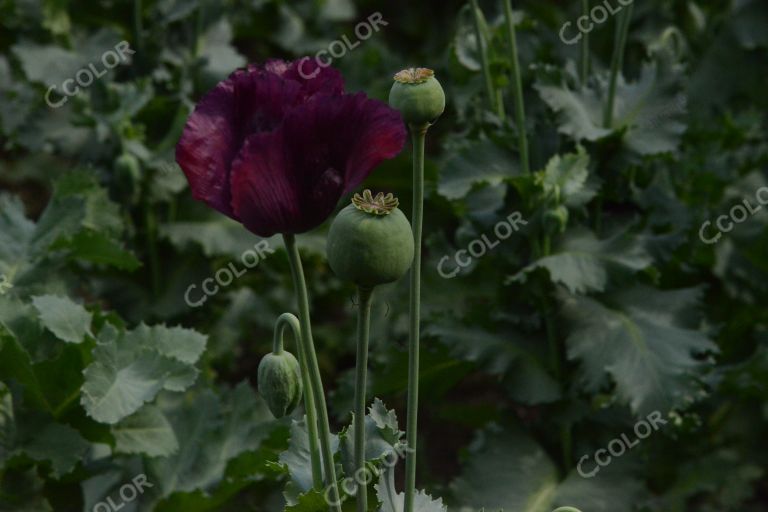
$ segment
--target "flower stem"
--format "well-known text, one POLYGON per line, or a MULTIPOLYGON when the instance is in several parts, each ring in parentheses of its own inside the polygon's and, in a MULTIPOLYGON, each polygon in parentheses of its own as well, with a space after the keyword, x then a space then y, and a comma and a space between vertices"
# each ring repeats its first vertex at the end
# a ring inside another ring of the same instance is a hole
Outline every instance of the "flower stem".
POLYGON ((471 4, 474 21, 475 35, 482 68, 483 72, 486 91, 490 108, 502 119, 504 118, 503 103, 500 96, 498 96, 493 83, 487 52, 488 41, 484 38, 482 27, 482 12, 478 4, 478 0, 471 0, 471 4))
MULTIPOLYGON (((542 307, 545 319, 545 327, 547 336, 550 359, 550 363, 555 376, 564 393, 565 387, 564 371, 560 345, 557 338, 554 309, 551 305, 551 301, 545 290, 542 299, 542 307)), ((572 467, 571 457, 572 447, 572 436, 570 424, 563 424, 560 430, 560 441, 563 463, 566 471, 572 467)), ((543 237, 543 244, 542 257, 546 257, 550 255, 551 237, 547 232, 543 237)))
POLYGON ((159 262, 157 247, 157 221, 154 208, 148 201, 145 207, 145 221, 147 248, 149 262, 151 283, 151 287, 154 297, 158 296, 160 285, 159 262))
POLYGON ((318 362, 312 337, 308 296, 305 278, 298 248, 297 248, 294 234, 283 234, 296 292, 299 315, 302 347, 310 374, 310 384, 319 416, 320 442, 325 474, 325 482, 329 487, 329 497, 331 509, 337 512, 341 512, 340 502, 331 443, 331 437, 328 414, 318 362))
POLYGON ((304 391, 304 400, 310 448, 311 464, 314 488, 318 490, 322 489, 322 469, 318 439, 317 422, 314 393, 312 391, 306 357, 301 342, 301 331, 298 318, 290 313, 284 313, 278 317, 275 326, 273 344, 273 353, 278 354, 284 349, 284 332, 287 327, 291 328, 297 347, 297 353, 301 371, 302 384, 304 391))
POLYGON ((424 151, 426 134, 429 124, 423 125, 411 125, 413 149, 413 204, 412 225, 415 247, 413 264, 410 271, 410 289, 409 364, 407 418, 407 429, 406 436, 407 440, 405 480, 404 512, 412 512, 415 489, 418 416, 419 370, 421 270, 421 259, 424 183, 424 151))
MULTIPOLYGON (((358 294, 357 354, 356 367, 354 427, 355 434, 354 443, 355 449, 354 453, 356 473, 362 475, 365 467, 365 430, 366 398, 366 381, 370 324, 370 317, 373 293, 373 289, 358 287, 358 294)), ((364 478, 357 478, 358 483, 357 494, 357 512, 367 512, 367 486, 364 478)))
MULTIPOLYGON (((581 48, 580 75, 580 81, 582 86, 585 86, 588 78, 590 66, 589 53, 589 35, 588 31, 583 33, 581 48)), ((589 18, 589 0, 582 0, 582 17, 589 18)))
POLYGON ((608 98, 605 106, 603 123, 605 128, 612 129, 615 97, 618 74, 622 67, 625 47, 632 13, 633 4, 630 3, 622 14, 617 26, 614 47, 611 64, 608 98))
POLYGON ((143 37, 142 4, 142 0, 134 0, 133 4, 134 10, 133 15, 135 39, 134 45, 138 54, 142 51, 143 43, 142 39, 143 37))
POLYGON ((512 82, 515 105, 515 115, 518 134, 518 142, 522 169, 525 174, 530 174, 527 137, 525 126, 525 116, 522 87, 515 28, 511 4, 511 0, 504 0, 504 6, 511 56, 511 63, 513 79, 512 82))

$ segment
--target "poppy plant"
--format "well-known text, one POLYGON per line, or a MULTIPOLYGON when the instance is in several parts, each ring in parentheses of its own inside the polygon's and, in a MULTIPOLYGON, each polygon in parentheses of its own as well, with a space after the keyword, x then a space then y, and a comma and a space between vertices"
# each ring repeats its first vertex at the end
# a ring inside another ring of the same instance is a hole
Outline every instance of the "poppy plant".
POLYGON ((398 154, 405 144, 406 130, 400 113, 379 100, 369 99, 364 93, 346 94, 341 74, 333 68, 322 68, 314 61, 305 58, 292 62, 273 60, 262 66, 253 65, 236 71, 204 96, 188 119, 176 150, 176 159, 188 179, 194 197, 241 223, 253 233, 265 237, 279 233, 283 235, 293 278, 299 315, 300 352, 304 355, 301 372, 309 375, 306 405, 314 487, 318 488, 321 481, 320 451, 332 510, 341 512, 326 403, 312 336, 308 293, 295 235, 317 227, 332 213, 341 197, 360 185, 379 163, 398 154))
POLYGON ((176 160, 187 177, 194 197, 241 223, 250 231, 261 236, 302 233, 317 227, 332 213, 341 197, 360 185, 378 164, 397 155, 405 145, 406 133, 400 114, 383 102, 368 98, 364 93, 346 94, 341 74, 331 67, 321 68, 310 58, 290 62, 272 60, 261 66, 254 65, 234 72, 202 98, 188 120, 176 149, 176 160))

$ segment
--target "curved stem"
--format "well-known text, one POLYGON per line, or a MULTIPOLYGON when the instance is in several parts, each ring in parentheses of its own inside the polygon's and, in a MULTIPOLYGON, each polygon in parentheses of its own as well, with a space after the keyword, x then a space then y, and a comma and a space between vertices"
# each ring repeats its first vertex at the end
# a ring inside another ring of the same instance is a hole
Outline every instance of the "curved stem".
POLYGON ((290 313, 283 313, 276 321, 274 330, 273 347, 273 353, 278 354, 282 352, 284 347, 284 335, 286 328, 290 327, 297 346, 297 352, 301 373, 302 384, 304 391, 304 400, 310 450, 310 455, 314 489, 322 489, 322 470, 318 438, 315 398, 312 390, 306 358, 301 341, 301 331, 298 318, 290 313))
POLYGON ((312 338, 308 296, 305 278, 298 248, 297 248, 294 234, 284 234, 283 237, 287 252, 296 293, 299 315, 302 348, 305 355, 310 376, 310 384, 319 417, 320 441, 325 473, 325 482, 329 489, 328 495, 331 509, 337 512, 341 512, 340 502, 331 442, 331 437, 328 414, 318 362, 312 338))
MULTIPOLYGON (((582 86, 585 86, 588 78, 590 65, 589 56, 589 35, 588 31, 583 33, 581 48, 580 75, 580 81, 582 86)), ((589 0, 582 0, 582 17, 589 18, 589 0)))
POLYGON ((500 118, 504 119, 503 107, 503 103, 500 96, 498 96, 494 86, 488 60, 487 49, 488 42, 483 35, 482 27, 482 13, 477 0, 471 0, 471 4, 474 21, 475 35, 477 41, 478 51, 480 58, 489 105, 492 111, 494 111, 500 118))
POLYGON ((407 414, 407 444, 405 480, 404 512, 412 512, 415 488, 418 417, 419 365, 421 258, 424 184, 424 150, 426 134, 429 124, 417 126, 410 125, 413 144, 413 206, 412 225, 415 247, 413 264, 410 273, 410 294, 409 361, 408 395, 407 414))
POLYGON ((515 115, 518 134, 518 142, 522 169, 525 174, 530 174, 527 136, 525 126, 525 116, 521 78, 515 29, 511 4, 511 0, 504 0, 504 8, 510 48, 511 53, 512 81, 513 91, 515 103, 515 115))
MULTIPOLYGON (((355 477, 359 471, 362 476, 365 465, 365 442, 366 384, 371 307, 372 303, 373 289, 359 287, 358 292, 358 302, 357 349, 354 423, 355 435, 354 442, 355 450, 354 455, 356 472, 355 477)), ((362 478, 356 478, 358 484, 357 493, 357 512, 367 512, 367 486, 362 478)))
POLYGON ((605 128, 612 128, 615 96, 618 74, 622 67, 624 53, 632 12, 633 5, 631 2, 626 8, 619 21, 617 27, 611 65, 608 98, 605 106, 603 123, 605 128))

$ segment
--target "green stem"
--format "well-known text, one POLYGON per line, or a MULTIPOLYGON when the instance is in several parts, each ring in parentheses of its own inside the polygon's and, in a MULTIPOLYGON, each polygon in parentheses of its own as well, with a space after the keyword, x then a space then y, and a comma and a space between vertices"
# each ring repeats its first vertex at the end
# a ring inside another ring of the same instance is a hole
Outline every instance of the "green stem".
POLYGON ((513 92, 515 104, 515 116, 518 134, 518 142, 521 161, 521 166, 525 174, 530 174, 527 136, 525 126, 525 116, 522 87, 515 28, 512 11, 511 0, 504 0, 504 8, 510 48, 511 53, 512 81, 513 92))
POLYGON ((156 240, 157 230, 157 225, 155 212, 153 206, 147 203, 145 206, 145 221, 147 244, 147 248, 150 268, 151 284, 153 296, 157 297, 160 286, 159 263, 156 240))
POLYGON ((407 445, 405 479, 404 512, 412 512, 415 490, 418 419, 419 367, 421 272, 421 260, 424 182, 424 152, 426 133, 429 125, 410 125, 413 147, 413 204, 412 225, 415 247, 413 264, 410 273, 410 284, 409 355, 408 401, 407 408, 407 445))
POLYGON ((284 234, 283 237, 287 252, 296 294, 299 313, 302 349, 307 360, 307 365, 310 375, 310 384, 319 416, 320 440, 326 484, 329 488, 330 510, 341 512, 339 495, 331 442, 331 437, 328 414, 318 362, 312 337, 308 295, 305 278, 298 248, 297 248, 294 234, 284 234))
POLYGON ((358 483, 357 494, 357 512, 367 512, 367 487, 365 479, 361 477, 365 468, 365 429, 366 397, 366 381, 371 310, 373 289, 359 287, 358 292, 357 356, 356 366, 355 407, 354 425, 355 431, 354 443, 355 447, 355 465, 356 471, 355 476, 358 483))
POLYGON ((487 47, 488 43, 483 35, 482 26, 482 12, 478 4, 478 0, 471 0, 474 22, 475 34, 484 77, 485 85, 490 109, 495 112, 500 118, 504 118, 503 109, 503 103, 497 100, 497 96, 493 82, 487 52, 487 47))
MULTIPOLYGON (((549 297, 545 291, 541 301, 545 319, 545 323, 550 359, 550 363, 555 376, 564 392, 565 386, 563 365, 561 361, 561 349, 557 338, 554 312, 549 297)), ((563 464, 567 471, 572 467, 571 455, 572 449, 572 437, 570 424, 561 425, 560 434, 560 441, 562 453, 563 464)), ((543 247, 542 257, 550 256, 551 238, 549 234, 544 234, 542 243, 543 247)))
POLYGON ((605 128, 612 129, 615 97, 618 75, 622 67, 624 53, 632 12, 633 4, 629 4, 621 15, 617 27, 611 65, 608 98, 607 102, 605 106, 603 123, 605 128))
MULTIPOLYGON (((589 73, 590 64, 589 55, 589 35, 588 31, 583 33, 581 48, 580 75, 580 81, 582 86, 586 86, 589 73)), ((582 0, 582 17, 589 18, 589 0, 582 0)))
POLYGON ((291 328, 297 347, 297 353, 300 366, 302 383, 304 391, 304 399, 310 448, 311 464, 314 488, 318 490, 322 489, 322 470, 320 454, 318 443, 318 435, 314 393, 312 391, 308 367, 301 341, 301 331, 298 318, 290 313, 284 313, 277 318, 275 325, 273 344, 273 353, 278 354, 283 351, 284 343, 284 332, 287 327, 291 328))
POLYGON ((134 35, 135 39, 134 44, 137 60, 142 59, 143 45, 143 35, 142 4, 142 0, 134 0, 133 4, 134 10, 133 14, 134 30, 134 35))

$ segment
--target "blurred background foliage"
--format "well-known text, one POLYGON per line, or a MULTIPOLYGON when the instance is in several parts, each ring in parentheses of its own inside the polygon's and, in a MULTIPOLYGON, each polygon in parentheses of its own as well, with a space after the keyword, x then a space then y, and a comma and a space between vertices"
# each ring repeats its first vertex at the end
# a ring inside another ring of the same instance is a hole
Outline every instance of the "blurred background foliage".
MULTIPOLYGON (((172 153, 187 117, 198 98, 235 69, 251 62, 311 55, 346 35, 353 43, 355 25, 378 11, 387 25, 335 62, 350 89, 385 100, 395 71, 412 65, 433 67, 446 90, 449 106, 428 137, 421 434, 418 482, 450 507, 531 512, 571 503, 586 511, 761 511, 768 502, 768 257, 768 214, 760 211, 711 246, 700 241, 698 229, 768 184, 767 97, 768 5, 759 0, 648 0, 635 4, 612 131, 600 124, 616 23, 612 18, 590 34, 592 72, 586 85, 576 75, 579 46, 560 42, 560 27, 580 16, 580 2, 514 2, 533 175, 520 171, 502 3, 481 1, 493 86, 501 92, 505 115, 489 107, 471 6, 463 1, 295 0, 143 0, 0 0, 0 273, 8 284, 0 295, 0 511, 88 510, 141 472, 155 485, 123 510, 282 510, 284 484, 291 511, 323 508, 292 495, 298 474, 278 457, 289 447, 290 422, 273 420, 254 391, 257 362, 270 349, 272 324, 281 312, 294 310, 287 260, 278 238, 266 241, 275 252, 197 308, 185 303, 186 290, 231 264, 242 269, 241 255, 260 240, 193 200, 172 153), (589 480, 575 471, 579 458, 607 445, 652 411, 660 411, 669 424, 589 480), (43 100, 49 86, 61 84, 125 39, 136 54, 55 109, 43 100), (528 224, 449 280, 440 276, 437 263, 484 235, 493 238, 494 226, 518 210, 528 224)), ((316 342, 336 431, 348 424, 353 392, 354 290, 334 277, 324 260, 324 227, 299 237, 310 285, 316 342)), ((386 287, 375 304, 369 390, 404 418, 407 365, 407 283, 386 287)), ((410 159, 406 151, 374 172, 365 186, 395 193, 410 212, 410 159)))

